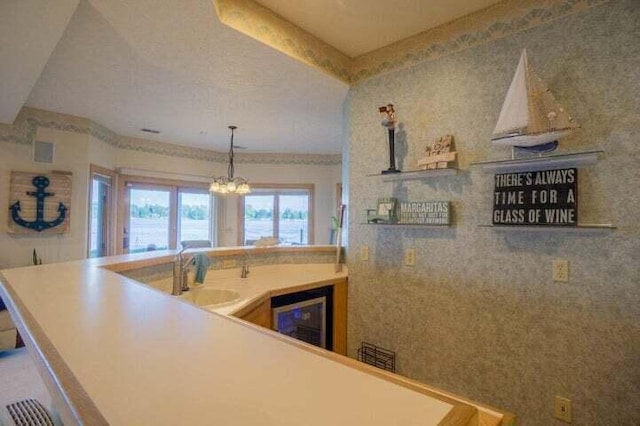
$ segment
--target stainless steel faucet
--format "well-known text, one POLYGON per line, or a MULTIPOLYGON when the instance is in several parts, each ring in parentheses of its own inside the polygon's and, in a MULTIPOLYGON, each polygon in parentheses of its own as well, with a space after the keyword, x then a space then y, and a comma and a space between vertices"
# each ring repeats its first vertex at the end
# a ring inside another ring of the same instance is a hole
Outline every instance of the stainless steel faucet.
POLYGON ((187 271, 188 267, 195 262, 195 257, 192 256, 186 263, 183 256, 184 248, 179 251, 174 260, 173 271, 173 278, 172 295, 177 296, 182 294, 182 292, 189 290, 188 284, 187 271))
POLYGON ((249 256, 245 255, 242 266, 241 271, 241 278, 247 278, 249 273, 250 273, 249 266, 247 263, 248 257, 249 256))

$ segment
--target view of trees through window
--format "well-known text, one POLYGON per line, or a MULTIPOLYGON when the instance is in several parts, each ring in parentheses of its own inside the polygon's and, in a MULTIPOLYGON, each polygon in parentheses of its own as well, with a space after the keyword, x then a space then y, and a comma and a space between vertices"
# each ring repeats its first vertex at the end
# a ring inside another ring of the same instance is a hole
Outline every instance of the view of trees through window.
POLYGON ((310 198, 309 191, 282 191, 262 189, 244 197, 244 228, 243 243, 249 245, 263 237, 275 237, 283 244, 299 245, 304 244, 309 244, 309 210, 310 198))
POLYGON ((161 250, 169 248, 171 216, 175 214, 178 225, 178 235, 173 237, 178 241, 189 240, 211 240, 211 215, 210 196, 207 191, 178 190, 178 206, 172 207, 170 200, 170 189, 156 189, 131 188, 130 193, 129 224, 129 253, 153 250, 161 250))
MULTIPOLYGON (((150 218, 168 218, 170 214, 169 208, 161 205, 151 205, 147 204, 140 206, 133 204, 131 206, 131 217, 143 219, 150 218)), ((183 205, 181 207, 181 218, 193 220, 207 220, 209 213, 209 205, 183 205)))

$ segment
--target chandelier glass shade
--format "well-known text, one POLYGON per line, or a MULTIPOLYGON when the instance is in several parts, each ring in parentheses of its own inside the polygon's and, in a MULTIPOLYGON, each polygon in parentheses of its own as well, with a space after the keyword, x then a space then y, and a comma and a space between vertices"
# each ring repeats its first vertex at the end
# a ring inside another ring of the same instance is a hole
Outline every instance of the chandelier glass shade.
POLYGON ((239 177, 234 177, 234 130, 238 127, 234 126, 229 126, 231 133, 228 171, 227 176, 223 176, 215 177, 209 188, 210 192, 221 194, 233 194, 242 195, 250 193, 251 189, 246 179, 239 177))

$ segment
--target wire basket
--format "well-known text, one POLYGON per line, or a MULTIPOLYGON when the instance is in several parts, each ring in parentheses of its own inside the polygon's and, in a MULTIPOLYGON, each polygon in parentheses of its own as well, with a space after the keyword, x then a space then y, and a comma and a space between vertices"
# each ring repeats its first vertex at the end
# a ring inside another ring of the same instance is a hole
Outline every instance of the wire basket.
POLYGON ((396 353, 392 351, 377 346, 366 342, 362 342, 361 346, 358 350, 358 358, 361 362, 395 373, 396 365, 395 358, 396 360, 396 353))

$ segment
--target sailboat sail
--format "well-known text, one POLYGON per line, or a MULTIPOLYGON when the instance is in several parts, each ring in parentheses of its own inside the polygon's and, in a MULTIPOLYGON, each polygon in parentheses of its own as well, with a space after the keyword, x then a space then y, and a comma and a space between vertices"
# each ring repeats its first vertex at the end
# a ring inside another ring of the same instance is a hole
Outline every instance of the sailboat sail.
POLYGON ((506 96, 498 121, 494 130, 492 140, 494 144, 502 145, 528 147, 546 144, 568 134, 576 128, 579 127, 559 103, 555 99, 544 82, 537 76, 527 59, 526 50, 523 50, 517 69, 506 96))

